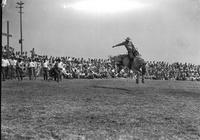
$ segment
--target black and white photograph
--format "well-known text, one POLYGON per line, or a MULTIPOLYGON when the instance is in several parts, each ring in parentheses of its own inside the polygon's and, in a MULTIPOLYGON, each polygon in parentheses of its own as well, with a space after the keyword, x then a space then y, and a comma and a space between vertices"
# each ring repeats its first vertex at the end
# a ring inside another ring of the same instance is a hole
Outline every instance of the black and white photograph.
POLYGON ((200 0, 1 0, 1 121, 1 140, 7 140, 200 140, 200 0))

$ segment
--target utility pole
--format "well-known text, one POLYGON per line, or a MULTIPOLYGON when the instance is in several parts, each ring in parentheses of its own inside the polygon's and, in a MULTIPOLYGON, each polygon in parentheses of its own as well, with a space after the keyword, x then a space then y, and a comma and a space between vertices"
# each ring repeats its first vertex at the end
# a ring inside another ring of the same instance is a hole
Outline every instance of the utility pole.
POLYGON ((9 21, 7 21, 7 36, 8 34, 7 39, 7 51, 8 51, 10 46, 9 45, 9 21))
POLYGON ((19 7, 15 7, 20 9, 19 14, 20 12, 20 37, 19 44, 21 44, 21 56, 23 52, 23 43, 22 30, 22 12, 23 14, 22 9, 23 8, 22 5, 25 4, 21 1, 16 3, 18 6, 19 7))
POLYGON ((2 33, 2 35, 7 37, 7 47, 6 48, 8 52, 10 46, 9 43, 9 38, 13 36, 9 33, 9 21, 7 21, 7 33, 2 33))
MULTIPOLYGON (((2 27, 3 23, 2 16, 3 10, 2 10, 4 6, 1 2, 0 11, 0 23, 1 21, 0 32, 2 33, 2 29, 3 25, 2 27)), ((1 49, 0 51, 0 55, 2 58, 2 46, 3 48, 2 39, 2 35, 0 37, 1 48, 0 49, 1 49)))

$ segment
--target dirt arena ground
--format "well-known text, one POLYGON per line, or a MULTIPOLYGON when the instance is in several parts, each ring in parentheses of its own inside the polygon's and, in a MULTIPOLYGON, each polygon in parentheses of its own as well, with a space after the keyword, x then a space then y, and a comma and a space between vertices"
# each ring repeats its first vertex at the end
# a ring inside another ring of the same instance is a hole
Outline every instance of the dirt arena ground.
POLYGON ((148 81, 144 84, 135 85, 135 80, 127 79, 111 79, 109 80, 65 80, 59 83, 53 81, 47 82, 40 80, 30 81, 26 80, 21 82, 15 81, 6 81, 2 83, 1 104, 1 140, 30 140, 34 139, 39 140, 111 140, 200 140, 200 82, 188 81, 148 81))

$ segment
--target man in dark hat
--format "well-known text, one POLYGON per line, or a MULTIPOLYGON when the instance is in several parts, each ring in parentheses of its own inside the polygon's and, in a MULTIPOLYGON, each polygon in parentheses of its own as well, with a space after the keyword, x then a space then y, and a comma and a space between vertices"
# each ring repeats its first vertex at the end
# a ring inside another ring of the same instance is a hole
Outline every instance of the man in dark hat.
POLYGON ((139 55, 139 53, 133 44, 130 38, 128 37, 125 39, 126 40, 121 43, 117 44, 111 47, 114 48, 120 46, 125 46, 126 50, 127 48, 129 59, 130 57, 130 64, 129 68, 131 68, 131 65, 133 61, 134 57, 137 57, 135 56, 139 55))
POLYGON ((56 62, 54 66, 55 73, 54 78, 55 81, 59 82, 61 79, 61 74, 60 63, 61 61, 59 57, 58 59, 57 57, 56 62))

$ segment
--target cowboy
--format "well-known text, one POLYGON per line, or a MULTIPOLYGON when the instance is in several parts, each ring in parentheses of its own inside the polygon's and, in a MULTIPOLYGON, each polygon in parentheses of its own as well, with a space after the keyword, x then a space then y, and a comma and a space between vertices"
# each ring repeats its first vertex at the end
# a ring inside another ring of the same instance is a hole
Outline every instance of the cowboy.
POLYGON ((112 48, 124 45, 126 48, 128 52, 128 55, 130 59, 129 68, 133 67, 132 66, 131 64, 132 64, 134 57, 138 56, 139 54, 139 53, 135 47, 134 46, 130 38, 128 36, 125 40, 124 42, 123 40, 123 42, 116 45, 112 46, 112 48))

